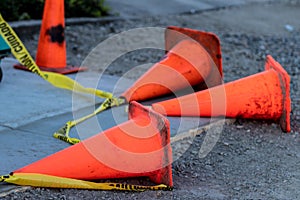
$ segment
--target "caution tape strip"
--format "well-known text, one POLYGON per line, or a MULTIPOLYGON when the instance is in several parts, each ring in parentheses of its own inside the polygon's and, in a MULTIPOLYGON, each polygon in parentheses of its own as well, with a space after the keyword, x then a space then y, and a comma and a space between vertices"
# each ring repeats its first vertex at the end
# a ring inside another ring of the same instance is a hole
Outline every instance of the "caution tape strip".
POLYGON ((95 95, 101 98, 106 98, 102 105, 91 114, 88 115, 77 120, 67 122, 65 126, 54 133, 54 137, 62 140, 71 144, 75 144, 81 141, 76 138, 69 137, 69 133, 71 128, 85 120, 96 115, 104 110, 109 108, 113 106, 117 106, 126 102, 124 99, 114 97, 112 93, 103 91, 98 89, 91 88, 87 88, 83 86, 74 80, 66 76, 57 73, 41 71, 29 53, 24 45, 9 24, 5 21, 0 12, 0 33, 6 42, 10 47, 12 53, 19 62, 29 70, 34 73, 38 75, 50 83, 55 87, 69 90, 81 93, 85 93, 95 95))
POLYGON ((79 143, 80 141, 80 140, 76 138, 72 138, 69 136, 70 130, 71 128, 88 119, 107 109, 112 107, 121 105, 121 104, 125 103, 125 99, 119 98, 109 98, 111 99, 106 99, 94 112, 83 117, 79 119, 71 121, 69 121, 61 128, 56 132, 53 135, 53 137, 64 141, 68 143, 73 145, 79 143))
POLYGON ((85 189, 102 190, 115 190, 130 191, 134 191, 139 192, 147 190, 161 190, 170 191, 174 188, 163 184, 152 186, 146 186, 136 185, 117 183, 97 183, 93 182, 61 177, 32 173, 12 173, 5 176, 0 176, 0 182, 4 182, 24 186, 42 187, 53 188, 85 189))

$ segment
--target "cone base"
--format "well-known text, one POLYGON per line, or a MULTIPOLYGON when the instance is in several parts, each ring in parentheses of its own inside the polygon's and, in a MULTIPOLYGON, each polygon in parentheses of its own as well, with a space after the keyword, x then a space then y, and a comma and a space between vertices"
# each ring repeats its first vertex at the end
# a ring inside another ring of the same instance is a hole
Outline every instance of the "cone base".
MULTIPOLYGON (((39 67, 41 71, 53 72, 61 74, 68 74, 75 73, 83 71, 85 71, 89 68, 85 67, 77 67, 71 66, 67 66, 63 68, 51 68, 43 67, 39 67)), ((26 71, 30 71, 26 67, 20 64, 15 64, 14 67, 16 69, 24 70, 26 71)))
POLYGON ((172 169, 172 149, 170 143, 170 131, 169 129, 170 125, 168 120, 162 115, 149 108, 143 106, 135 101, 133 101, 129 103, 129 118, 132 119, 140 117, 150 118, 152 122, 155 121, 159 127, 160 125, 159 132, 161 139, 162 148, 164 152, 163 159, 163 165, 167 165, 162 168, 156 171, 153 175, 149 176, 150 180, 157 184, 165 184, 169 186, 173 186, 172 169))
MULTIPOLYGON (((165 35, 165 50, 169 50, 173 47, 180 41, 187 38, 190 38, 196 41, 202 46, 205 48, 205 49, 209 54, 215 63, 217 67, 220 77, 215 79, 217 80, 223 77, 222 56, 221 47, 221 43, 217 35, 214 34, 214 33, 195 30, 187 28, 183 28, 175 26, 168 26, 165 35)), ((221 83, 217 84, 218 85, 221 83)))
POLYGON ((283 92, 284 104, 283 111, 281 117, 279 121, 282 131, 286 132, 290 132, 291 131, 290 122, 291 103, 290 96, 290 78, 288 74, 285 70, 272 56, 268 55, 266 58, 266 63, 265 68, 266 70, 273 69, 277 72, 280 78, 281 83, 283 92))

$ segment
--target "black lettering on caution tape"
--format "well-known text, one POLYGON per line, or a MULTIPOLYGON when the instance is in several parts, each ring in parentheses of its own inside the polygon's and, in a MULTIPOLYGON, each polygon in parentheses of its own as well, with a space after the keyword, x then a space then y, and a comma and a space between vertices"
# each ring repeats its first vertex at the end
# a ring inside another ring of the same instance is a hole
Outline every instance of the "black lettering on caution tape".
POLYGON ((57 138, 68 143, 69 143, 69 138, 66 136, 60 135, 56 135, 57 138))
POLYGON ((11 29, 6 25, 8 24, 4 22, 0 24, 0 29, 3 34, 9 43, 11 47, 16 53, 20 53, 23 49, 23 47, 21 45, 17 40, 15 36, 11 31, 11 29))
POLYGON ((2 22, 0 25, 0 30, 2 34, 3 37, 5 38, 13 52, 14 53, 18 55, 19 53, 19 56, 17 57, 21 63, 23 65, 27 68, 34 73, 38 74, 39 76, 43 77, 43 75, 39 70, 39 69, 35 64, 33 60, 26 50, 23 45, 19 40, 19 39, 16 34, 15 34, 11 28, 6 22, 2 22))
POLYGON ((20 62, 27 68, 31 71, 35 73, 37 73, 37 70, 36 72, 35 67, 32 61, 29 56, 30 55, 25 54, 24 56, 20 57, 20 62))
POLYGON ((138 185, 124 184, 116 183, 112 183, 108 185, 112 187, 116 190, 120 190, 137 191, 143 191, 147 189, 150 190, 155 190, 172 191, 173 189, 173 187, 167 186, 163 185, 165 186, 142 186, 138 185))
POLYGON ((110 98, 108 99, 103 103, 103 107, 106 109, 111 107, 114 99, 110 98))
POLYGON ((10 178, 10 175, 3 175, 5 176, 0 176, 0 182, 4 182, 6 179, 10 178))
POLYGON ((68 124, 65 125, 65 126, 58 130, 59 135, 60 134, 64 134, 63 135, 67 133, 68 128, 68 124))

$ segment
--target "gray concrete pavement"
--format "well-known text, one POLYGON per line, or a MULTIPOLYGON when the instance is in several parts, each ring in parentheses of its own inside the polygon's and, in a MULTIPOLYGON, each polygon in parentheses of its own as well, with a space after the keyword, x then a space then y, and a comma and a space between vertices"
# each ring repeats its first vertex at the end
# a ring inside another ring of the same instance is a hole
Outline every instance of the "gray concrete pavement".
MULTIPOLYGON (((1 101, 0 108, 2 112, 0 112, 0 129, 11 128, 15 128, 43 118, 50 117, 68 112, 74 111, 78 109, 92 105, 94 105, 94 101, 98 102, 102 99, 95 99, 90 95, 76 95, 76 105, 72 103, 72 92, 56 88, 41 78, 34 74, 23 71, 13 69, 13 64, 16 63, 16 59, 3 59, 2 63, 3 75, 3 80, 0 86, 1 93, 0 100, 1 101)), ((102 76, 102 80, 98 81, 99 77, 95 72, 84 72, 83 78, 80 78, 80 83, 88 87, 98 85, 100 90, 101 89, 105 91, 119 90, 113 87, 118 79, 117 77, 109 76, 102 76)), ((127 81, 128 84, 122 84, 123 88, 119 88, 122 92, 125 88, 129 86, 132 81, 127 81)), ((69 76, 74 79, 77 78, 75 74, 69 76)))

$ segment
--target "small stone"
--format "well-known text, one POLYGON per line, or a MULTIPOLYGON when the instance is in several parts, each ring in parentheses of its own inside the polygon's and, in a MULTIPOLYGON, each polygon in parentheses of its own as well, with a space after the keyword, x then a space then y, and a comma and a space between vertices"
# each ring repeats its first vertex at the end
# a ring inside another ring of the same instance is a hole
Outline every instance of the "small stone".
POLYGON ((66 200, 67 199, 65 195, 61 195, 60 198, 60 200, 66 200))
POLYGON ((157 191, 156 195, 157 197, 161 197, 162 195, 162 191, 157 191))
POLYGON ((256 142, 257 143, 259 144, 263 141, 261 139, 257 139, 256 142))
POLYGON ((220 152, 219 155, 224 156, 226 156, 226 153, 222 152, 220 152))
POLYGON ((195 9, 191 9, 190 12, 190 14, 195 14, 196 10, 195 9))
POLYGON ((262 45, 259 47, 261 50, 265 50, 266 49, 264 45, 262 45))
POLYGON ((193 149, 192 154, 198 154, 200 152, 196 150, 194 150, 193 149))
POLYGON ((237 125, 236 127, 237 129, 241 129, 245 126, 239 125, 237 125))
POLYGON ((201 177, 200 180, 204 182, 208 180, 204 177, 201 177))
POLYGON ((288 32, 293 32, 294 31, 294 27, 291 25, 287 24, 286 23, 285 28, 288 32))
POLYGON ((227 142, 223 142, 223 143, 225 146, 229 146, 230 144, 227 142))
POLYGON ((204 165, 206 166, 204 168, 208 170, 213 170, 212 166, 208 165, 204 165))

